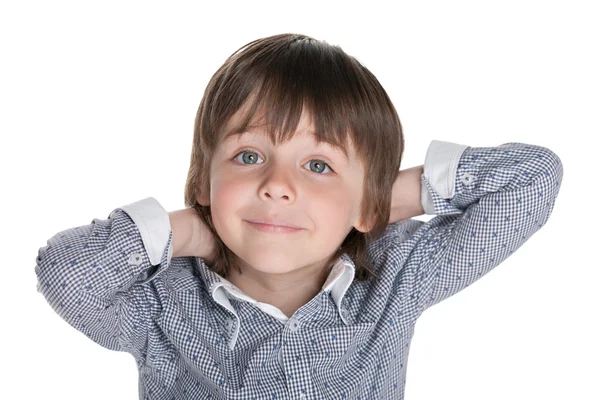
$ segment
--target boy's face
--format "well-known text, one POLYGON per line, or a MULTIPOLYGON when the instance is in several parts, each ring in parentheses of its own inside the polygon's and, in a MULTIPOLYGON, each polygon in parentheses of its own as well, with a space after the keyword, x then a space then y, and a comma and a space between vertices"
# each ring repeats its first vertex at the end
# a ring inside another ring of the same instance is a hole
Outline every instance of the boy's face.
MULTIPOLYGON (((197 199, 202 206, 210 206, 214 226, 220 237, 236 256, 236 260, 242 269, 253 268, 263 273, 281 274, 308 267, 312 270, 325 262, 339 247, 353 227, 362 232, 369 230, 359 222, 359 208, 362 197, 364 170, 351 145, 348 151, 348 159, 338 150, 326 143, 315 145, 307 115, 303 114, 294 138, 276 148, 261 130, 253 130, 245 133, 241 136, 235 135, 220 143, 211 161, 210 195, 200 194, 197 199), (260 219, 264 217, 279 218, 303 229, 286 234, 263 232, 255 229, 248 221, 260 219)), ((230 124, 237 118, 235 113, 230 124)))

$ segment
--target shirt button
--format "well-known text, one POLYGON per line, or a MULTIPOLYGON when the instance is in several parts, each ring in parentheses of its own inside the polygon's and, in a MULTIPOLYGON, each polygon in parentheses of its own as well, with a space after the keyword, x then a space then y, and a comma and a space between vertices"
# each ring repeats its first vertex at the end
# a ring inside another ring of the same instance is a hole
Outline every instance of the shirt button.
POLYGON ((301 323, 296 319, 290 319, 288 323, 288 327, 290 331, 295 332, 299 329, 300 329, 301 323))
POLYGON ((461 179, 463 183, 463 184, 468 185, 472 184, 475 180, 475 176, 467 172, 466 172, 462 175, 461 179))
POLYGON ((137 253, 132 253, 134 254, 131 254, 128 260, 128 264, 130 265, 134 265, 139 266, 142 262, 142 258, 141 254, 137 253))

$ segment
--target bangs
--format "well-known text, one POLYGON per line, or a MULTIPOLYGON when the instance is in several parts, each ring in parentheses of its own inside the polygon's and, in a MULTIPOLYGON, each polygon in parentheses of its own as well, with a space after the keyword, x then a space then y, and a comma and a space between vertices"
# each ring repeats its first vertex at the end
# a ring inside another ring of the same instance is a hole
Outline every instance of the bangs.
POLYGON ((233 136, 242 134, 251 130, 266 134, 274 145, 279 145, 290 140, 296 131, 304 112, 312 127, 308 133, 314 136, 315 144, 325 142, 342 152, 348 160, 348 139, 360 154, 360 149, 368 146, 365 135, 368 130, 367 121, 356 116, 373 113, 368 101, 368 93, 365 89, 365 74, 357 61, 337 53, 342 50, 309 38, 288 43, 280 49, 269 49, 269 57, 259 53, 249 60, 234 59, 237 70, 225 71, 220 94, 213 99, 217 112, 213 113, 211 122, 221 142, 233 136))

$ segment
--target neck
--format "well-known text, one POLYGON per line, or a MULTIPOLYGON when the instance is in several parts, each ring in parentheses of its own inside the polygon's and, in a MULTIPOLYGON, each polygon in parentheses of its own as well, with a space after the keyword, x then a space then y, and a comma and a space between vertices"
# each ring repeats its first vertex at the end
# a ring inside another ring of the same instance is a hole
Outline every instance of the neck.
POLYGON ((279 309, 289 318, 301 307, 307 303, 319 293, 329 273, 330 268, 324 268, 321 262, 313 265, 280 274, 265 273, 249 266, 242 267, 241 274, 236 268, 232 268, 226 279, 257 301, 275 306, 279 309))

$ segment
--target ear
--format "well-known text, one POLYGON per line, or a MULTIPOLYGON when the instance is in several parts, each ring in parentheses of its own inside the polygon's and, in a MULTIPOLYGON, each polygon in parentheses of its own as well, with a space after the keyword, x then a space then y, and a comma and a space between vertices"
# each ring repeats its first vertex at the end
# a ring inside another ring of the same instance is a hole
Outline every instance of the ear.
POLYGON ((208 192, 206 191, 202 191, 202 193, 200 189, 196 189, 196 199, 199 204, 203 206, 210 206, 210 197, 208 192))
POLYGON ((363 221, 360 217, 353 226, 357 230, 364 233, 370 231, 374 226, 376 221, 374 216, 368 219, 368 221, 363 221))

